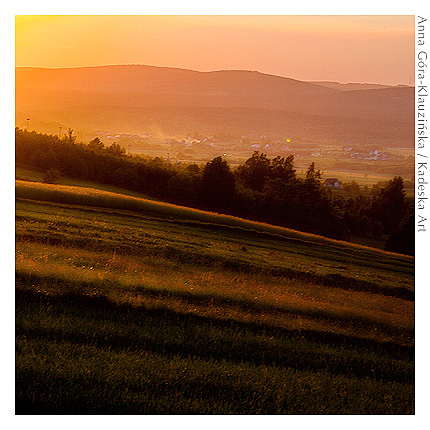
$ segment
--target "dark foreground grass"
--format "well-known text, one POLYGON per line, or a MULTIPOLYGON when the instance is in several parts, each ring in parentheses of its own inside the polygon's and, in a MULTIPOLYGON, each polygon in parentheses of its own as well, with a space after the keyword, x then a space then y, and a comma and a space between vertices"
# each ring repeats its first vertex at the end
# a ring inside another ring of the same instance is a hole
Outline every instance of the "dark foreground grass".
POLYGON ((327 240, 296 232, 280 234, 262 227, 259 231, 239 225, 214 223, 207 219, 163 216, 161 212, 144 214, 109 208, 17 199, 16 211, 16 414, 414 414, 414 314, 413 258, 327 240))
MULTIPOLYGON (((71 276, 63 277, 59 274, 47 275, 29 273, 19 268, 15 275, 16 283, 23 291, 35 291, 49 295, 67 295, 75 301, 83 300, 89 297, 104 297, 117 303, 150 308, 162 306, 163 308, 181 312, 190 312, 195 315, 215 317, 219 320, 233 320, 250 322, 303 331, 309 330, 318 331, 319 335, 326 337, 330 334, 340 334, 344 336, 376 340, 381 343, 388 344, 393 343, 404 346, 412 346, 414 342, 413 324, 409 318, 402 317, 393 313, 369 311, 364 308, 353 310, 346 307, 332 306, 327 300, 307 305, 308 299, 288 303, 288 299, 293 300, 293 296, 285 296, 282 305, 254 300, 250 297, 236 295, 226 289, 218 291, 213 290, 194 292, 156 286, 145 286, 141 284, 122 285, 119 281, 104 279, 75 279, 71 276)), ((394 305, 393 299, 389 299, 385 306, 394 305)), ((411 306, 404 307, 399 307, 405 312, 411 306)), ((363 300, 369 299, 368 295, 363 294, 363 300)))
POLYGON ((16 299, 17 369, 16 413, 21 414, 136 414, 147 413, 288 414, 409 414, 414 412, 414 401, 412 348, 357 339, 283 330, 265 326, 198 317, 162 309, 137 309, 130 306, 119 306, 101 297, 87 297, 72 295, 50 297, 44 294, 18 290, 16 299))

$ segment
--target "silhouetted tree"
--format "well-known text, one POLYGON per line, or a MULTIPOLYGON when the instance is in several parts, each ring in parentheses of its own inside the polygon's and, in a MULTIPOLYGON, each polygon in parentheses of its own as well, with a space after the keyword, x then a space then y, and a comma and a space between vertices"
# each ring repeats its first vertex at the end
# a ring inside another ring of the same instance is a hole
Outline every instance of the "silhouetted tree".
POLYGON ((96 137, 88 143, 88 148, 96 151, 100 151, 104 149, 105 147, 105 146, 101 140, 97 137, 96 137))
POLYGON ((266 179, 270 177, 271 171, 271 166, 270 161, 265 154, 255 151, 251 157, 245 161, 246 162, 237 169, 237 175, 239 180, 245 187, 250 188, 257 191, 261 191, 263 189, 266 179))
POLYGON ((235 197, 235 179, 227 162, 220 157, 216 157, 211 161, 207 163, 203 171, 200 186, 199 195, 199 199, 204 206, 208 208, 212 208, 220 210, 230 210, 235 197))
POLYGON ((305 182, 314 186, 319 186, 321 182, 321 178, 322 174, 320 170, 316 170, 315 164, 313 161, 308 168, 306 173, 306 177, 305 182))
POLYGON ((386 250, 399 253, 410 255, 415 255, 415 222, 414 213, 410 214, 412 215, 406 217, 405 219, 387 240, 385 247, 386 250))
POLYGON ((360 190, 360 188, 358 184, 354 179, 353 181, 343 184, 343 190, 350 194, 359 194, 360 190))
POLYGON ((42 168, 43 170, 56 169, 58 170, 60 167, 60 162, 56 153, 52 148, 50 148, 45 152, 41 152, 39 155, 39 163, 38 167, 42 168))
POLYGON ((116 143, 112 143, 106 150, 107 153, 113 156, 121 157, 126 155, 126 149, 122 147, 118 144, 116 143))
POLYGON ((136 189, 138 181, 137 175, 134 169, 128 168, 125 166, 121 166, 111 173, 115 181, 115 185, 126 188, 132 189, 136 189))
POLYGON ((73 129, 69 128, 67 134, 67 136, 65 136, 67 142, 71 144, 74 144, 76 140, 76 138, 77 137, 73 136, 73 129))
POLYGON ((186 167, 186 171, 187 171, 192 174, 194 174, 196 175, 200 173, 200 168, 197 164, 193 163, 194 164, 191 164, 186 167))
POLYGON ((387 186, 383 188, 378 196, 373 200, 370 212, 372 218, 376 221, 380 222, 383 225, 385 234, 392 234, 403 218, 407 207, 403 183, 403 179, 397 176, 390 180, 387 186))
POLYGON ((285 184, 296 178, 296 172, 294 168, 294 155, 290 155, 285 157, 278 156, 271 160, 271 168, 270 177, 275 180, 276 178, 281 179, 285 184))

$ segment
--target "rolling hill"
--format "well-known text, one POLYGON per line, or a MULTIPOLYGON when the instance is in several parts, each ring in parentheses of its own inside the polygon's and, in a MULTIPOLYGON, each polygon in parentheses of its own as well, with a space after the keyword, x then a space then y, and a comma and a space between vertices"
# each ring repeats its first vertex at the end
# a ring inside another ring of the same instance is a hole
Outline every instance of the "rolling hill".
POLYGON ((289 137, 299 141, 338 143, 371 143, 375 145, 409 147, 413 145, 414 88, 365 86, 361 89, 344 91, 335 85, 318 84, 252 71, 231 70, 227 71, 201 72, 182 69, 136 65, 121 65, 62 69, 16 68, 16 121, 22 125, 29 116, 34 127, 56 130, 61 124, 88 132, 98 129, 137 134, 150 133, 165 136, 182 136, 197 131, 204 134, 228 133, 237 136, 266 135, 275 138, 289 137))
POLYGON ((100 190, 23 181, 16 181, 16 414, 414 414, 414 258, 250 221, 100 190))

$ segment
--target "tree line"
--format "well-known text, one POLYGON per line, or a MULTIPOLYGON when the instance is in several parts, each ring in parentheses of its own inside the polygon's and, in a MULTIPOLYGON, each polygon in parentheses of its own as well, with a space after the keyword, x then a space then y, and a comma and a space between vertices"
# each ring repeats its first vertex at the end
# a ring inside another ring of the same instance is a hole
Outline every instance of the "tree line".
MULTIPOLYGON (((363 194, 351 192, 341 195, 323 187, 320 172, 312 162, 309 166, 303 179, 298 176, 294 167, 294 155, 271 158, 257 151, 241 165, 234 169, 220 156, 203 165, 179 163, 176 167, 171 165, 161 158, 127 154, 126 150, 115 142, 108 147, 97 137, 87 144, 76 142, 72 129, 61 139, 57 136, 30 132, 16 128, 16 162, 44 170, 46 182, 56 182, 61 175, 123 187, 159 199, 182 205, 229 214, 241 217, 288 227, 338 239, 349 240, 351 235, 387 237, 387 249, 413 255, 413 201, 406 199, 402 177, 395 177, 382 188, 363 194)), ((357 191, 358 184, 347 184, 352 191, 357 191)))

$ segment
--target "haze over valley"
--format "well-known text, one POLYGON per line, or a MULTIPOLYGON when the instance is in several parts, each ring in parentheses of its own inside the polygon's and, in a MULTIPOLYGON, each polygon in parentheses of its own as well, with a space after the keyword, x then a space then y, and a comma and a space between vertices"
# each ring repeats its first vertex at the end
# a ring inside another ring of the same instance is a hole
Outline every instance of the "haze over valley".
MULTIPOLYGON (((72 127, 80 140, 88 141, 97 136, 107 142, 117 142, 132 152, 165 157, 169 154, 180 160, 193 161, 208 161, 212 156, 225 154, 230 156, 232 162, 241 162, 256 149, 271 154, 294 153, 299 164, 301 156, 305 165, 313 155, 326 168, 339 168, 332 164, 337 157, 342 164, 346 161, 352 169, 364 170, 359 164, 368 161, 389 161, 398 165, 408 164, 413 153, 413 127, 414 87, 370 84, 342 84, 334 82, 308 82, 252 71, 240 71, 236 70, 205 72, 174 68, 134 65, 107 66, 59 69, 37 68, 16 68, 16 125, 25 128, 28 117, 31 129, 55 135, 72 127)), ((392 173, 378 166, 372 172, 392 173)), ((412 174, 412 170, 402 169, 401 173, 412 174)))

